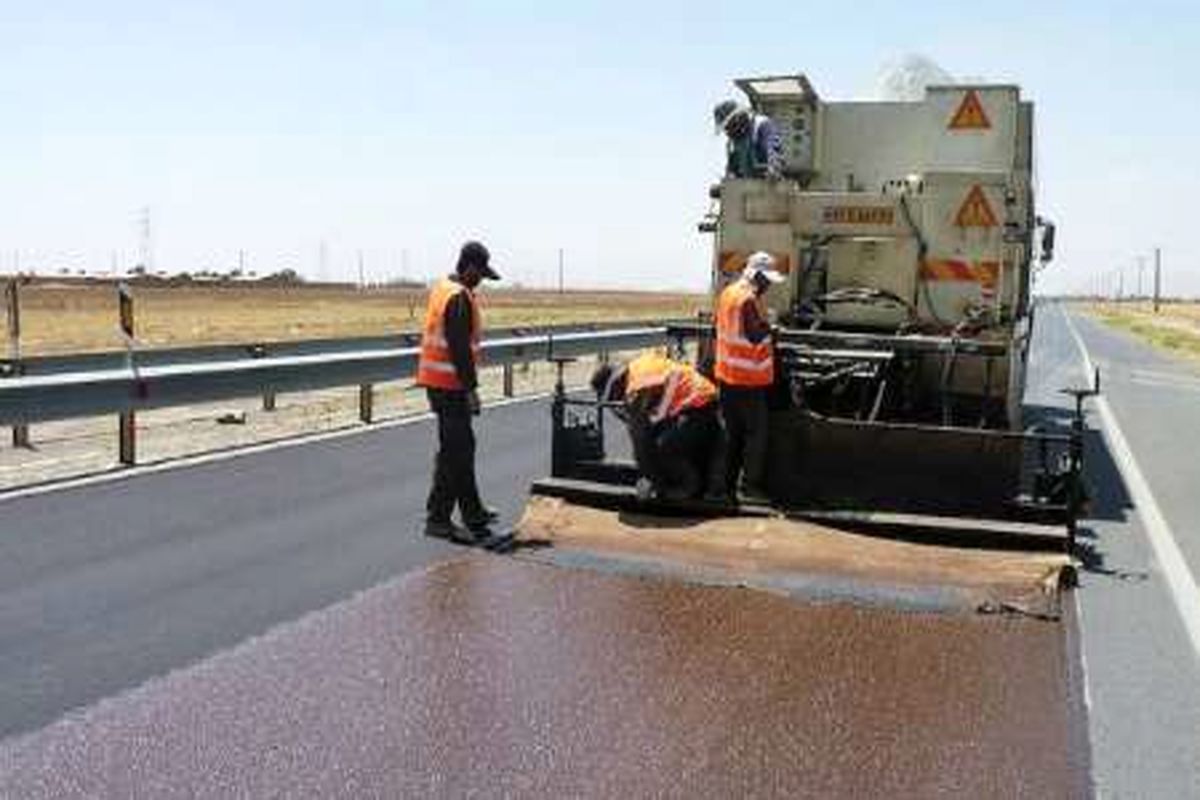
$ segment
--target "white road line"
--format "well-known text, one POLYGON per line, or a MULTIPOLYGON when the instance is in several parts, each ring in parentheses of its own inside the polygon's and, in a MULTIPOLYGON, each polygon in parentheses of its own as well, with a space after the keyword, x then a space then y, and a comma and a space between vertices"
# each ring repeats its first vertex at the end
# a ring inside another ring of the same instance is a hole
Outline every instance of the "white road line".
MULTIPOLYGON (((0 503, 12 500, 125 480, 145 475, 219 462, 265 452, 372 433, 376 431, 405 426, 433 419, 434 415, 427 412, 376 423, 366 427, 351 427, 311 434, 302 435, 265 443, 170 459, 160 462, 127 468, 114 467, 111 471, 0 492, 0 503)), ((485 408, 490 409, 547 399, 553 395, 548 392, 501 400, 487 404, 485 408)))
POLYGON ((1180 382, 1200 386, 1200 379, 1179 374, 1178 372, 1173 372, 1157 370, 1139 369, 1134 369, 1131 374, 1137 377, 1149 380, 1161 380, 1173 382, 1180 382))
POLYGON ((1083 610, 1078 591, 1073 592, 1076 620, 1076 630, 1074 634, 1077 638, 1077 648, 1080 661, 1080 671, 1082 679, 1082 689, 1083 701, 1088 717, 1090 718, 1093 706, 1090 688, 1089 671, 1085 648, 1082 642, 1082 633, 1084 629, 1083 616, 1083 610))
MULTIPOLYGON (((1095 398, 1095 403, 1114 458, 1131 496, 1137 513, 1165 578, 1173 600, 1192 645, 1196 657, 1200 660, 1200 590, 1192 573, 1161 510, 1105 397, 1101 395, 1095 398)), ((1093 374, 1092 362, 1085 345, 1067 311, 1062 307, 1063 316, 1082 357, 1086 376, 1093 374)))
POLYGON ((1196 393, 1200 393, 1200 382, 1187 379, 1169 379, 1146 376, 1135 371, 1130 378, 1130 382, 1136 385, 1196 393))

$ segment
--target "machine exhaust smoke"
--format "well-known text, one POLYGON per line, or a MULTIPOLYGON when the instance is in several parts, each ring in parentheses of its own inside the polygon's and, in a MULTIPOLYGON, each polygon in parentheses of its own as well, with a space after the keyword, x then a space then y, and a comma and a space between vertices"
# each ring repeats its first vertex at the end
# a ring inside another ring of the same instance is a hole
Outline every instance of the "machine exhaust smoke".
POLYGON ((953 76, 931 59, 919 54, 909 54, 887 62, 879 72, 874 89, 869 99, 884 101, 900 101, 915 102, 923 100, 926 86, 952 84, 957 82, 953 76))

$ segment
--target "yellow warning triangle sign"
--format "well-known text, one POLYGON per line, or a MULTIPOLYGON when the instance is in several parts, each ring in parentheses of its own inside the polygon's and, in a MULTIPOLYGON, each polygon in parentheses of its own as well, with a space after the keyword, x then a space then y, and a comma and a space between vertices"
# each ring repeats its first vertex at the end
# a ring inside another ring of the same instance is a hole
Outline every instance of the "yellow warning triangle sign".
POLYGON ((975 185, 968 194, 955 219, 955 225, 963 228, 972 227, 989 228, 994 227, 998 224, 995 216, 981 186, 975 185))
POLYGON ((973 90, 968 90, 948 126, 949 130, 986 130, 991 128, 990 121, 984 109, 977 92, 973 90))

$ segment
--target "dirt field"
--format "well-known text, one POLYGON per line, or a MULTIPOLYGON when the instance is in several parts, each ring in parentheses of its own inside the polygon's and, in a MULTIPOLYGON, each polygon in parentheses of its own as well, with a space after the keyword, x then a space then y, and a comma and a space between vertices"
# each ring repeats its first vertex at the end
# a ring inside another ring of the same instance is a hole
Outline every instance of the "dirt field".
MULTIPOLYGON (((137 342, 143 346, 233 343, 374 335, 416 330, 424 309, 424 289, 357 289, 340 287, 267 287, 240 285, 180 286, 134 285, 137 342)), ((21 344, 24 355, 105 350, 124 346, 117 332, 117 295, 113 285, 76 285, 48 282, 21 286, 21 344)), ((708 304, 702 295, 637 292, 557 292, 486 288, 480 293, 487 326, 499 327, 519 325, 693 316, 708 304)), ((0 332, 0 358, 8 352, 7 325, 0 332)))
POLYGON ((1110 325, 1131 332, 1155 345, 1182 355, 1200 359, 1200 302, 1174 302, 1161 304, 1159 313, 1155 314, 1149 302, 1103 302, 1089 304, 1088 311, 1110 325))

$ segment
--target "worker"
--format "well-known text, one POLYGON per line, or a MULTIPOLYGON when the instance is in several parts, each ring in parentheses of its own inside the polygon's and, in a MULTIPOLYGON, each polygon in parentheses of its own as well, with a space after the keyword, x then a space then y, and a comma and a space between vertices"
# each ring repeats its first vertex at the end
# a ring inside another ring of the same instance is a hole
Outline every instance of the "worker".
POLYGON ((727 489, 731 494, 739 490, 744 499, 761 502, 769 499, 767 483, 768 412, 767 396, 775 376, 771 329, 764 296, 769 287, 785 279, 775 268, 775 259, 768 253, 759 251, 750 256, 741 276, 725 288, 718 297, 715 319, 716 333, 715 375, 720 389, 720 405, 728 442, 724 478, 727 489))
POLYGON ((621 415, 628 427, 639 472, 638 494, 643 497, 657 496, 673 499, 699 498, 706 493, 715 499, 723 499, 723 436, 717 410, 716 386, 689 364, 649 351, 620 366, 601 365, 593 375, 591 383, 600 401, 622 403, 621 415))
POLYGON ((727 175, 739 178, 760 178, 777 179, 782 176, 783 162, 783 151, 782 140, 778 127, 772 119, 732 100, 725 100, 715 106, 713 112, 716 131, 725 133, 727 137, 727 175))
POLYGON ((479 496, 475 470, 475 442, 471 417, 480 414, 476 369, 481 329, 481 317, 474 291, 483 279, 496 280, 500 277, 489 264, 489 250, 480 242, 470 241, 462 246, 454 274, 439 280, 430 291, 422 336, 416 384, 426 388, 429 404, 437 419, 438 443, 431 488, 427 499, 425 535, 469 545, 488 545, 494 540, 489 526, 498 518, 496 512, 486 507, 479 496), (464 527, 455 526, 451 520, 456 505, 464 527))

